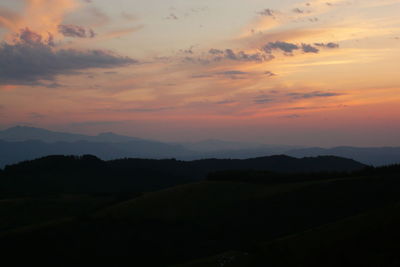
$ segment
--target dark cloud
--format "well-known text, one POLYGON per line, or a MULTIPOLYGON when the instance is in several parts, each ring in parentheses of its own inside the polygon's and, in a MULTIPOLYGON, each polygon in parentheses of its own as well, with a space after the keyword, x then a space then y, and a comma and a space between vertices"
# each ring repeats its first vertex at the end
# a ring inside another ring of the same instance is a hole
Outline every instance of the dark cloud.
POLYGON ((337 43, 330 42, 328 43, 314 43, 315 46, 317 46, 321 47, 334 49, 335 48, 339 48, 339 44, 337 43))
POLYGON ((319 51, 320 50, 315 47, 309 44, 304 44, 303 42, 302 46, 301 44, 303 52, 308 53, 318 53, 319 51))
POLYGON ((313 91, 315 92, 301 93, 290 93, 286 95, 295 99, 302 99, 319 98, 330 97, 339 96, 343 94, 333 92, 329 92, 313 91))
POLYGON ((262 48, 264 52, 271 54, 273 50, 280 50, 288 54, 292 54, 294 52, 293 51, 301 49, 303 52, 308 53, 318 53, 319 51, 318 47, 335 49, 333 48, 339 48, 339 44, 331 42, 327 43, 314 43, 315 47, 311 44, 302 43, 301 45, 285 42, 279 41, 275 41, 277 42, 271 42, 266 45, 262 48))
MULTIPOLYGON (((94 68, 110 68, 123 66, 139 63, 135 60, 127 57, 123 57, 107 51, 99 50, 91 50, 81 51, 73 49, 66 49, 56 50, 50 43, 50 38, 45 39, 40 35, 25 28, 20 34, 16 40, 17 42, 10 44, 4 42, 0 44, 0 84, 40 85, 43 85, 43 81, 54 81, 57 75, 64 75, 75 74, 82 70, 94 68)), ((53 83, 47 86, 58 85, 57 83, 53 83)))
POLYGON ((39 34, 32 31, 28 28, 20 29, 20 33, 14 36, 14 42, 17 43, 21 43, 29 45, 34 45, 40 43, 40 44, 44 44, 50 46, 54 46, 54 39, 51 33, 48 33, 47 38, 46 38, 39 34))
MULTIPOLYGON (((249 53, 242 51, 235 51, 231 49, 218 49, 212 48, 208 50, 208 55, 204 56, 195 57, 191 56, 184 57, 182 60, 186 62, 201 64, 209 64, 213 62, 219 62, 225 60, 248 62, 255 62, 259 63, 269 61, 274 59, 276 57, 272 54, 276 50, 281 50, 287 55, 293 56, 293 52, 297 50, 303 51, 305 53, 319 53, 320 49, 316 47, 337 48, 340 46, 335 43, 325 43, 305 44, 307 43, 298 44, 281 41, 276 41, 274 42, 270 42, 264 46, 259 49, 258 48, 258 52, 249 53)), ((180 50, 186 54, 193 54, 192 48, 188 50, 180 50)), ((266 75, 272 76, 276 75, 271 72, 267 72, 266 75)))
POLYGON ((211 73, 201 74, 192 75, 191 77, 194 78, 209 78, 217 76, 225 76, 232 79, 240 79, 245 78, 242 76, 247 75, 251 73, 235 70, 229 70, 227 71, 211 73))
POLYGON ((266 9, 265 9, 257 13, 263 16, 274 17, 276 12, 275 11, 268 8, 266 9))
POLYGON ((265 97, 259 96, 261 97, 257 97, 254 99, 254 103, 257 104, 264 104, 273 102, 273 99, 266 97, 265 97))
POLYGON ((214 55, 213 60, 214 61, 219 61, 224 59, 236 61, 253 62, 261 62, 268 61, 274 58, 272 55, 267 55, 263 53, 247 53, 243 51, 236 52, 231 49, 220 50, 218 49, 210 49, 209 52, 210 54, 214 55))
POLYGON ((209 52, 210 54, 217 55, 224 54, 224 51, 223 50, 215 49, 210 49, 209 52))
POLYGON ((254 97, 254 100, 253 100, 255 104, 263 104, 275 102, 277 101, 273 95, 263 93, 254 97))
POLYGON ((86 29, 83 27, 76 25, 59 25, 58 27, 58 31, 62 34, 67 37, 80 38, 94 38, 96 34, 95 33, 92 29, 86 29))
POLYGON ((245 72, 234 70, 229 70, 231 71, 227 71, 215 73, 218 75, 245 75, 249 73, 245 72))
POLYGON ((295 50, 299 50, 299 46, 295 44, 291 43, 284 42, 280 41, 275 41, 277 42, 271 42, 264 46, 263 49, 265 52, 270 53, 273 51, 271 50, 281 50, 285 52, 286 53, 291 53, 295 50))

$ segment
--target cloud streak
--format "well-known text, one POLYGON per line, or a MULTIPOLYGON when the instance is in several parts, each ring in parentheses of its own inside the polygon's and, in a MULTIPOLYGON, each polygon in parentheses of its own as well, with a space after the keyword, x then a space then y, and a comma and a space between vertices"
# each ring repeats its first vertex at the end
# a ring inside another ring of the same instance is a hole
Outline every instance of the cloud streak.
POLYGON ((94 38, 96 34, 95 33, 92 29, 85 29, 84 27, 76 25, 59 25, 58 28, 59 33, 66 37, 79 38, 94 38))

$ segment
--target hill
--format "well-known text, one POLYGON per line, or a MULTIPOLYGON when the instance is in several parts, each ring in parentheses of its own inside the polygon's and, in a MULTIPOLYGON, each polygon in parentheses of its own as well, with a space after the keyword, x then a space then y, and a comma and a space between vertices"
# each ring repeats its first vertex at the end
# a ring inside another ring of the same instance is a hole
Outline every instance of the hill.
POLYGON ((152 191, 187 182, 203 180, 212 172, 227 170, 261 170, 284 173, 339 172, 346 172, 363 169, 365 165, 352 160, 335 157, 322 157, 298 159, 286 156, 275 156, 241 160, 229 160, 209 159, 185 162, 172 159, 159 160, 141 159, 127 159, 104 161, 94 156, 85 155, 80 157, 68 156, 50 156, 31 161, 23 162, 19 164, 7 166, 0 175, 0 192, 38 193, 61 192, 83 193, 98 192, 135 192, 152 191))
POLYGON ((285 151, 285 154, 296 157, 311 157, 327 155, 331 155, 341 157, 351 158, 365 164, 377 166, 396 164, 400 163, 400 147, 345 147, 323 148, 317 148, 308 148, 294 149, 285 151))
POLYGON ((372 169, 360 176, 326 179, 322 173, 312 181, 277 184, 272 185, 255 183, 206 181, 173 187, 102 207, 85 215, 60 217, 56 220, 3 232, 0 236, 0 248, 3 253, 3 260, 13 259, 14 267, 33 262, 45 266, 92 266, 172 266, 178 264, 186 266, 229 266, 343 266, 342 255, 346 255, 356 267, 372 259, 370 266, 386 266, 379 263, 393 263, 396 258, 395 250, 399 248, 397 241, 399 219, 396 204, 400 202, 399 166, 382 169, 372 169), (327 257, 331 257, 333 265, 325 265, 327 257), (378 250, 382 246, 388 250, 378 250), (25 257, 16 257, 22 253, 25 257))

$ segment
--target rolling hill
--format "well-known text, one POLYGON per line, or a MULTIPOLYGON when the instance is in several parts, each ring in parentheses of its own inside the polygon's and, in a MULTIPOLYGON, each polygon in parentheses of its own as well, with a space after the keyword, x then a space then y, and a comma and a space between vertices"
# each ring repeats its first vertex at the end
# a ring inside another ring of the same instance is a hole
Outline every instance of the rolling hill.
MULTIPOLYGON (((350 177, 326 178, 323 172, 312 181, 277 184, 229 181, 206 181, 182 185, 100 206, 95 210, 88 210, 86 214, 67 213, 47 221, 13 229, 0 234, 0 248, 3 253, 3 260, 13 259, 14 266, 35 262, 43 266, 92 266, 194 266, 199 267, 230 266, 350 266, 343 264, 350 263, 356 266, 388 266, 396 262, 399 245, 396 239, 399 235, 397 226, 400 221, 397 204, 400 200, 399 167, 371 169, 350 177), (16 257, 21 254, 25 257, 16 257)), ((17 213, 14 220, 19 221, 17 213)))

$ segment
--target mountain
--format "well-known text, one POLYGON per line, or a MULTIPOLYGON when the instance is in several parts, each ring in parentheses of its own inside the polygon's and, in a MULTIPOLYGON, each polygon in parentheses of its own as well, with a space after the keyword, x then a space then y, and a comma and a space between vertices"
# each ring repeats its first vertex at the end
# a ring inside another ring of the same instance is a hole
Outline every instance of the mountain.
POLYGON ((355 171, 365 168, 363 164, 347 159, 327 156, 322 157, 298 159, 286 156, 275 156, 241 160, 232 160, 210 159, 185 162, 172 159, 167 160, 125 159, 108 161, 104 161, 94 156, 85 155, 81 157, 73 156, 50 156, 13 165, 7 166, 1 174, 0 185, 0 192, 50 193, 55 192, 74 193, 79 192, 83 193, 104 192, 137 192, 152 191, 170 186, 189 182, 205 180, 210 173, 227 170, 258 170, 289 174, 294 173, 341 172, 355 171))
POLYGON ((41 157, 53 155, 81 155, 90 154, 95 155, 100 158, 106 160, 121 158, 151 158, 156 159, 178 157, 185 157, 189 152, 178 145, 173 145, 162 143, 144 140, 124 142, 119 143, 113 142, 91 142, 87 141, 65 142, 59 142, 49 143, 36 140, 32 140, 17 142, 8 142, 0 140, 0 168, 10 164, 14 164, 21 161, 30 160, 41 157))
POLYGON ((44 142, 50 143, 55 142, 75 142, 79 141, 100 142, 119 142, 140 141, 144 140, 138 138, 119 135, 112 133, 102 133, 96 136, 59 132, 51 131, 44 129, 32 127, 20 126, 14 126, 16 127, 9 128, 0 132, 0 140, 12 142, 18 142, 30 140, 38 140, 44 142))
POLYGON ((283 154, 297 158, 308 157, 314 157, 322 155, 329 155, 353 159, 364 164, 379 166, 400 163, 400 147, 340 147, 328 148, 310 147, 312 148, 280 145, 269 145, 253 142, 237 142, 218 140, 206 140, 198 142, 184 143, 166 143, 115 134, 110 132, 106 133, 101 133, 95 136, 50 131, 43 129, 30 127, 16 126, 0 132, 0 167, 22 161, 55 154, 76 155, 92 154, 105 160, 130 157, 152 158, 156 159, 167 158, 175 158, 183 160, 194 160, 208 158, 217 158, 222 159, 226 158, 241 159, 277 155, 283 154))
POLYGON ((380 166, 400 163, 400 147, 370 147, 372 148, 364 147, 346 147, 325 148, 313 147, 315 148, 305 148, 290 150, 285 152, 285 154, 296 157, 311 157, 327 155, 332 155, 340 157, 351 158, 355 160, 369 165, 380 166))
POLYGON ((214 139, 210 139, 197 142, 185 143, 181 143, 184 147, 192 151, 210 153, 216 153, 221 154, 230 152, 235 153, 235 152, 240 153, 255 151, 264 151, 264 155, 269 154, 281 154, 287 150, 299 148, 295 146, 275 145, 268 145, 260 143, 250 142, 245 142, 227 141, 214 139))
POLYGON ((112 133, 101 133, 95 136, 51 131, 32 127, 16 126, 0 132, 0 169, 6 165, 51 155, 80 155, 91 154, 106 160, 121 158, 151 158, 156 159, 177 157, 175 158, 184 158, 193 152, 188 151, 179 144, 169 144, 151 140, 147 140, 134 137, 119 135, 112 133))

